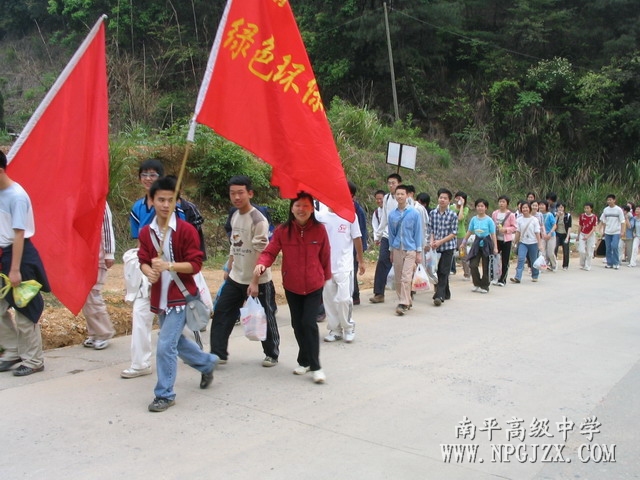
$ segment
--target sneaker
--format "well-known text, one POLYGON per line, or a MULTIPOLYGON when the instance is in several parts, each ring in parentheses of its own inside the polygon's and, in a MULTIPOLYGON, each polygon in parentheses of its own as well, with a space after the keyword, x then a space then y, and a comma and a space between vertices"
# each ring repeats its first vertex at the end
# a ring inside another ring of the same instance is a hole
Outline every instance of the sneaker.
POLYGON ((478 291, 479 293, 484 294, 488 293, 488 290, 481 288, 479 288, 478 291))
POLYGON ((293 374, 298 375, 303 375, 310 371, 310 367, 308 366, 302 366, 300 365, 293 370, 293 374))
POLYGON ((538 282, 538 278, 532 278, 532 282, 538 282))
POLYGON ((497 282, 496 285, 500 287, 504 287, 505 285, 505 283, 503 282, 497 282))
POLYGON ((354 298, 353 301, 353 305, 360 305, 361 303, 360 298, 354 298))
POLYGON ((437 297, 433 299, 433 302, 435 306, 442 306, 440 305, 444 302, 443 301, 441 298, 437 297))
POLYGON ((94 340, 92 337, 88 337, 88 338, 84 340, 83 345, 85 347, 90 348, 94 348, 95 344, 94 340))
POLYGON ((33 368, 23 365, 18 366, 14 371, 13 369, 13 375, 16 376, 25 376, 30 375, 34 373, 41 372, 44 370, 44 364, 39 367, 33 368))
POLYGON ((493 280, 489 283, 491 283, 491 285, 497 285, 498 283, 498 281, 497 280, 493 280))
POLYGON ((167 410, 171 406, 175 405, 175 400, 157 397, 155 397, 152 403, 148 407, 149 412, 163 412, 167 410))
POLYGON ((618 270, 620 265, 615 265, 614 264, 613 269, 618 270))
POLYGON ((101 350, 107 348, 109 345, 109 341, 107 340, 94 340, 93 343, 94 344, 93 347, 95 350, 101 350))
POLYGON ((464 275, 463 278, 464 281, 469 281, 471 280, 471 276, 469 275, 464 275))
POLYGON ((472 291, 473 292, 477 292, 481 289, 479 288, 481 287, 477 286, 473 288, 472 291))
POLYGON ((385 299, 384 295, 375 295, 369 299, 370 303, 374 303, 375 304, 380 303, 384 303, 385 299))
POLYGON ((512 283, 518 284, 522 282, 518 279, 514 277, 510 278, 510 280, 512 283))
POLYGON ((607 264, 606 266, 605 264, 605 268, 607 269, 609 269, 613 268, 613 267, 607 264))
POLYGON ((331 331, 328 335, 324 337, 324 341, 327 342, 334 342, 340 340, 342 340, 343 336, 337 332, 335 332, 331 331))
POLYGON ((629 264, 626 266, 633 268, 637 265, 633 265, 629 264))
POLYGON ((355 333, 354 329, 350 330, 345 331, 344 341, 347 343, 352 343, 355 338, 355 333))
POLYGON ((126 369, 121 372, 121 377, 126 379, 139 377, 142 376, 149 375, 153 372, 152 371, 151 367, 145 367, 147 368, 140 369, 130 368, 126 369))
POLYGON ((326 379, 326 376, 322 370, 323 369, 321 369, 312 372, 312 376, 314 383, 321 384, 325 383, 326 379))
POLYGON ((563 272, 564 271, 568 271, 568 267, 562 267, 563 272))
POLYGON ((277 365, 278 364, 278 360, 273 358, 274 357, 266 356, 262 362, 262 366, 265 367, 272 367, 277 365))

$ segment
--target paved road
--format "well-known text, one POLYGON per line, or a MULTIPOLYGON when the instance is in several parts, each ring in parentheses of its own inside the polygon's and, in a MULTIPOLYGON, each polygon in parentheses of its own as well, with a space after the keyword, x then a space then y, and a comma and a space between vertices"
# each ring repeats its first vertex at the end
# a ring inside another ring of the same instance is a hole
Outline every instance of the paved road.
POLYGON ((218 478, 223 479, 496 479, 609 479, 640 478, 638 419, 640 415, 640 327, 636 286, 640 278, 640 269, 605 270, 598 259, 593 270, 545 273, 538 284, 530 282, 493 289, 487 296, 470 292, 471 285, 457 276, 452 281, 453 299, 436 309, 427 294, 419 295, 414 308, 404 317, 394 317, 390 291, 385 304, 356 306, 357 338, 353 344, 322 344, 321 359, 329 381, 324 385, 313 385, 310 376, 294 377, 296 350, 286 307, 278 315, 283 340, 279 366, 269 369, 261 367, 262 354, 259 344, 247 341, 237 327, 230 342, 231 361, 217 370, 212 389, 199 390, 199 374, 181 364, 178 375, 176 405, 164 413, 150 414, 145 407, 152 400, 155 375, 129 380, 119 379, 119 371, 128 365, 129 337, 118 338, 103 352, 74 346, 46 352, 46 372, 21 379, 0 373, 0 405, 3 440, 0 458, 0 479, 218 478), (475 459, 443 461, 442 445, 467 444, 477 449, 475 459), (475 438, 465 437, 462 424, 465 416, 475 429, 475 438), (594 415, 600 425, 589 443, 594 415), (561 429, 574 423, 565 443, 561 429), (541 461, 561 458, 570 463, 548 463, 541 461), (523 435, 524 441, 506 436, 523 435))

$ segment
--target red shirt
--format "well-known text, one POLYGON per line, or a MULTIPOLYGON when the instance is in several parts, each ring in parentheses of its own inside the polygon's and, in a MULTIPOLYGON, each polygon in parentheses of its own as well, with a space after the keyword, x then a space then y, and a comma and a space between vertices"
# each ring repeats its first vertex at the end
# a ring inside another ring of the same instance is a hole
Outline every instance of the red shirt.
POLYGON ((596 226, 598 221, 597 216, 593 214, 589 216, 584 213, 582 213, 579 218, 580 233, 587 235, 591 233, 596 226))
POLYGON ((282 266, 282 273, 283 285, 286 290, 301 295, 306 295, 323 287, 325 282, 332 277, 330 262, 330 246, 325 227, 320 223, 315 223, 311 219, 303 229, 294 220, 288 228, 281 226, 276 229, 273 236, 265 250, 261 254, 257 262, 268 267, 272 265, 281 250, 283 255, 282 266))
MULTIPOLYGON (((172 233, 171 244, 172 253, 170 257, 173 262, 190 262, 193 268, 193 274, 177 273, 188 292, 194 296, 198 290, 193 275, 201 270, 203 254, 200 248, 200 242, 197 230, 190 224, 177 218, 176 231, 172 233)), ((150 226, 146 225, 141 231, 139 236, 140 246, 138 253, 140 264, 151 265, 151 259, 157 257, 157 253, 150 236, 150 226)), ((175 282, 171 280, 167 296, 167 307, 187 304, 184 296, 175 282)), ((160 280, 152 285, 150 302, 152 312, 159 313, 159 309, 162 281, 160 280)))

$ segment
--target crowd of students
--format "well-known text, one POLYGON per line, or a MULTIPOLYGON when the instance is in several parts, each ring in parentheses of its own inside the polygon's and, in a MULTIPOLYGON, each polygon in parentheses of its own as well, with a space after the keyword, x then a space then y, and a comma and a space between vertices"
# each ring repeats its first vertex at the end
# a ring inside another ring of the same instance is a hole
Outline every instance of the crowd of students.
POLYGON ((526 200, 518 201, 516 209, 510 210, 510 197, 503 195, 497 199, 497 207, 490 213, 490 201, 480 197, 474 202, 475 214, 471 219, 466 192, 459 191, 453 194, 447 188, 438 190, 438 205, 433 210, 429 208, 430 196, 425 193, 415 194, 414 186, 402 184, 402 178, 396 173, 387 177, 388 193, 381 190, 375 192, 377 206, 372 216, 373 237, 379 248, 373 292, 370 302, 376 304, 385 303, 385 287, 389 273, 393 269, 398 301, 395 313, 402 317, 412 305, 411 284, 413 272, 420 263, 432 274, 433 292, 433 304, 438 307, 451 298, 449 275, 456 275, 456 257, 463 269, 463 278, 473 282, 472 292, 488 294, 491 286, 505 287, 506 283, 520 284, 526 268, 530 270, 532 282, 537 282, 541 271, 557 272, 558 268, 557 255, 562 253, 562 270, 569 270, 572 240, 576 244, 580 257, 580 269, 591 270, 597 236, 601 235, 606 257, 605 268, 618 269, 623 261, 635 268, 640 240, 640 223, 634 214, 640 215, 640 209, 631 204, 619 207, 613 194, 606 196, 607 205, 599 218, 595 215, 593 203, 585 203, 578 220, 577 231, 572 235, 573 221, 566 205, 559 201, 555 193, 549 193, 544 200, 537 200, 535 193, 528 193, 526 200), (513 251, 517 260, 515 274, 509 278, 509 265, 513 251))
MULTIPOLYGON (((325 383, 327 377, 320 364, 319 311, 327 320, 328 333, 323 341, 352 343, 356 335, 353 306, 360 303, 356 274, 365 274, 364 252, 368 237, 365 213, 355 198, 356 186, 349 183, 357 217, 350 223, 303 191, 290 201, 288 221, 273 230, 265 212, 251 203, 254 193, 250 177, 236 175, 228 181, 229 195, 233 208, 228 221, 230 247, 224 283, 213 308, 209 352, 204 351, 199 332, 186 328, 187 297, 211 297, 200 270, 205 256, 201 216, 196 206, 179 197, 175 177, 165 176, 161 161, 151 158, 142 163, 137 174, 145 195, 135 202, 130 212, 131 235, 139 244, 124 255, 127 298, 132 304, 131 365, 120 373, 126 380, 151 374, 152 322, 157 314, 160 328, 156 350, 157 381, 148 411, 161 412, 174 405, 178 357, 200 373, 200 389, 212 385, 214 368, 230 361, 229 338, 247 297, 257 297, 266 314, 266 338, 262 341, 263 367, 277 367, 280 353, 280 336, 276 319, 275 291, 270 268, 282 253, 282 279, 298 349, 296 375, 310 373, 313 383, 325 383), (178 202, 172 211, 174 195, 178 202)), ((500 196, 492 213, 488 199, 476 198, 472 217, 466 193, 439 188, 436 208, 430 208, 431 196, 403 183, 398 173, 387 177, 388 192, 375 191, 376 206, 371 219, 374 243, 379 246, 371 304, 383 304, 390 271, 394 272, 397 303, 395 314, 401 317, 411 310, 414 295, 412 281, 417 266, 422 264, 433 284, 433 305, 440 307, 453 298, 448 277, 455 275, 458 256, 464 279, 472 281, 472 291, 486 295, 492 286, 521 283, 527 267, 535 283, 539 278, 541 264, 554 273, 557 269, 556 255, 562 251, 562 269, 569 269, 572 217, 554 193, 541 202, 531 193, 511 211, 509 196, 500 196), (511 254, 516 251, 517 264, 514 276, 508 277, 511 254), (496 275, 495 263, 503 265, 496 275)), ((13 286, 33 277, 43 283, 43 292, 49 289, 42 263, 29 238, 34 234, 33 214, 27 193, 8 177, 6 156, 0 154, 0 244, 3 270, 13 286)), ((591 270, 598 229, 602 232, 606 249, 606 268, 618 269, 622 261, 635 268, 640 238, 640 206, 617 207, 615 195, 608 195, 607 206, 598 220, 592 203, 585 203, 576 234, 581 269, 591 270)), ((16 306, 10 298, 0 299, 0 341, 5 347, 0 369, 21 377, 44 370, 39 320, 44 302, 39 294, 27 309, 16 306)), ((105 208, 98 279, 84 306, 88 335, 83 346, 99 350, 106 348, 115 332, 100 292, 108 269, 113 263, 114 243, 110 209, 105 208)))

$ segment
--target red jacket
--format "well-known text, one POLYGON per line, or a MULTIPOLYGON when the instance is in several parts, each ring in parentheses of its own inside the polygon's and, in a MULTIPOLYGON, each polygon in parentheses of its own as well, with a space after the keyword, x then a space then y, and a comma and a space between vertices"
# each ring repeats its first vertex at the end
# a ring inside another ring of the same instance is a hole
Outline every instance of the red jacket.
POLYGON ((281 250, 283 255, 282 266, 282 273, 283 285, 286 290, 301 295, 306 295, 323 287, 325 282, 332 277, 330 261, 330 247, 326 230, 322 224, 311 220, 303 230, 294 220, 288 228, 281 226, 276 229, 273 236, 265 250, 261 254, 257 263, 270 267, 281 250))
MULTIPOLYGON (((189 293, 195 295, 198 290, 193 275, 201 270, 203 254, 200 248, 200 242, 197 230, 187 222, 177 219, 176 230, 172 233, 171 246, 171 252, 166 252, 173 262, 190 262, 193 268, 193 274, 186 274, 178 273, 179 278, 181 279, 189 293)), ((138 253, 139 263, 151 266, 151 260, 158 256, 150 236, 150 226, 146 225, 139 234, 140 247, 138 253)), ((168 291, 167 307, 171 307, 186 304, 185 297, 172 279, 168 291)), ((152 312, 159 313, 159 307, 162 281, 161 280, 152 285, 150 302, 152 312)))

